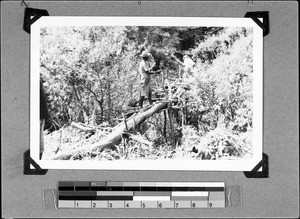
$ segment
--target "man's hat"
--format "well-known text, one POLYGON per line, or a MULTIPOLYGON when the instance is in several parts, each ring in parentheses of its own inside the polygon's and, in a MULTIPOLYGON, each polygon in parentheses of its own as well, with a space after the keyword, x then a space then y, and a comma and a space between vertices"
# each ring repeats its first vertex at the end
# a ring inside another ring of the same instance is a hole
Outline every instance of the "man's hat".
POLYGON ((139 56, 143 58, 146 57, 150 57, 151 55, 149 52, 145 51, 143 51, 141 55, 139 56))

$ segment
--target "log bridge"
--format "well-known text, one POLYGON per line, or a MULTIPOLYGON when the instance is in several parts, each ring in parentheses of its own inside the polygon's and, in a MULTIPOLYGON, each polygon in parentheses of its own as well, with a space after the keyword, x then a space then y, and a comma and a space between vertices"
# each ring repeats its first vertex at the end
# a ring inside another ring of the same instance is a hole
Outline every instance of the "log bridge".
MULTIPOLYGON (((166 100, 158 99, 152 104, 154 105, 146 106, 138 111, 132 111, 126 114, 127 116, 130 115, 127 119, 125 115, 123 115, 123 120, 119 124, 112 128, 111 133, 110 133, 99 141, 90 145, 84 146, 79 150, 72 153, 62 154, 53 158, 55 160, 67 160, 71 158, 71 157, 75 157, 83 153, 90 153, 95 156, 100 152, 107 148, 109 148, 121 142, 124 133, 129 133, 137 126, 153 115, 164 110, 165 125, 166 123, 166 110, 168 114, 173 145, 175 146, 176 142, 174 128, 173 110, 182 110, 182 114, 184 112, 183 109, 185 107, 180 107, 172 106, 173 101, 178 99, 178 98, 185 88, 181 84, 171 83, 166 79, 165 84, 168 86, 164 86, 163 90, 162 90, 166 100), (176 91, 172 91, 172 87, 177 87, 176 91)), ((85 127, 75 123, 71 123, 72 126, 78 128, 83 131, 88 132, 92 132, 96 129, 85 127)), ((166 127, 164 127, 164 132, 166 132, 166 127)), ((138 139, 133 136, 132 139, 138 139)), ((181 120, 184 121, 184 119, 181 120)))

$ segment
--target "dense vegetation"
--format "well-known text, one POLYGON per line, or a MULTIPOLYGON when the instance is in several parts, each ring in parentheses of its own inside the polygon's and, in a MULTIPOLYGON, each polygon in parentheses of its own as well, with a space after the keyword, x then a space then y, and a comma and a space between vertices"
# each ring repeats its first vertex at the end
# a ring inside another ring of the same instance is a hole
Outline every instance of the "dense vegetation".
POLYGON ((90 144, 97 142, 110 133, 109 128, 115 126, 122 120, 122 116, 139 98, 139 79, 138 68, 141 52, 146 49, 152 54, 154 67, 163 71, 165 77, 162 81, 162 74, 152 77, 152 86, 155 98, 163 98, 160 93, 166 86, 165 79, 174 85, 172 92, 176 99, 172 99, 173 106, 178 108, 170 114, 162 111, 154 115, 130 133, 140 137, 143 141, 122 139, 122 142, 95 155, 87 151, 75 156, 71 156, 67 159, 95 159, 99 160, 132 159, 169 159, 173 158, 194 159, 239 159, 252 156, 252 76, 253 72, 252 33, 252 28, 184 27, 146 27, 49 27, 41 29, 41 77, 47 97, 47 101, 51 118, 46 123, 45 132, 45 159, 50 159, 61 153, 70 153, 90 144), (182 61, 183 54, 188 54, 196 64, 185 72, 175 59, 182 61), (92 132, 86 132, 69 125, 73 122, 95 130, 92 132), (170 118, 173 122, 173 129, 169 122, 170 118), (180 87, 175 87, 176 83, 180 83, 180 87))

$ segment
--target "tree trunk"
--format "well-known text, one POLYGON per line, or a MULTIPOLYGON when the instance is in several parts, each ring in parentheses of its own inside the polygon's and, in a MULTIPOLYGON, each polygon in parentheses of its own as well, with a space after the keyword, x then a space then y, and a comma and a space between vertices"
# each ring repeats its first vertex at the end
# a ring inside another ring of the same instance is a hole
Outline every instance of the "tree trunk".
POLYGON ((100 109, 100 125, 103 121, 104 113, 103 101, 103 97, 102 97, 100 102, 98 102, 100 109))
POLYGON ((173 115, 170 105, 169 105, 168 109, 168 113, 170 125, 171 137, 172 144, 175 148, 176 142, 175 135, 174 126, 173 115))
POLYGON ((108 82, 107 91, 108 100, 107 105, 108 103, 108 109, 107 120, 110 124, 111 123, 110 119, 111 121, 111 87, 110 82, 108 82))
POLYGON ((167 120, 166 111, 162 112, 164 113, 164 121, 163 134, 165 141, 166 139, 166 134, 167 120))
POLYGON ((182 107, 181 111, 182 117, 181 115, 182 119, 182 125, 181 123, 182 129, 185 124, 185 120, 184 107, 182 107))
MULTIPOLYGON (((122 135, 125 131, 126 127, 124 121, 116 126, 112 132, 98 142, 95 143, 84 147, 82 150, 74 152, 73 154, 66 154, 58 156, 53 158, 55 160, 65 159, 69 159, 71 156, 75 156, 79 154, 91 152, 95 154, 97 153, 95 152, 100 152, 107 148, 111 147, 116 144, 117 144, 121 141, 122 137, 122 135)), ((159 111, 168 107, 168 102, 161 102, 154 105, 150 108, 145 111, 133 116, 127 119, 127 126, 129 131, 134 128, 135 125, 139 125, 154 114, 158 113, 159 111)))

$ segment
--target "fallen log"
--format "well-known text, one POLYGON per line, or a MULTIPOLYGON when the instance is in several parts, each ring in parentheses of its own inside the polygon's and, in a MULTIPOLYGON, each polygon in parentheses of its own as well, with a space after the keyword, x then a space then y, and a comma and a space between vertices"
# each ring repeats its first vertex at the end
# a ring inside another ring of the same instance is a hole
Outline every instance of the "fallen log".
POLYGON ((86 127, 77 123, 73 122, 70 124, 73 128, 74 127, 82 131, 87 132, 95 132, 95 129, 93 128, 86 127))
MULTIPOLYGON (((82 153, 87 153, 89 152, 93 154, 91 155, 96 155, 97 153, 102 151, 107 148, 111 147, 117 144, 121 141, 122 137, 122 135, 125 131, 126 130, 126 126, 124 122, 122 122, 116 126, 111 133, 106 136, 98 142, 85 146, 80 150, 73 153, 71 154, 73 155, 68 154, 64 154, 53 158, 55 160, 68 159, 73 156, 74 157, 82 153)), ((128 118, 126 122, 127 124, 128 131, 132 130, 135 126, 140 124, 153 115, 168 107, 169 102, 160 102, 146 108, 141 110, 142 112, 139 113, 128 118)))
MULTIPOLYGON (((126 127, 124 123, 124 121, 118 128, 114 129, 112 133, 107 136, 100 142, 95 143, 90 146, 92 149, 93 147, 92 152, 100 151, 98 152, 100 152, 104 150, 104 149, 114 145, 120 142, 121 141, 122 133, 125 131, 126 127)), ((167 108, 168 104, 167 102, 164 102, 153 105, 150 109, 147 110, 134 116, 127 119, 127 126, 129 131, 134 128, 135 125, 139 125, 154 114, 165 108, 167 108)))
POLYGON ((89 133, 94 133, 97 131, 95 130, 100 130, 104 131, 111 132, 112 128, 113 127, 106 127, 108 126, 102 127, 104 126, 87 127, 83 125, 78 123, 73 122, 70 124, 73 128, 74 127, 84 132, 89 133))

